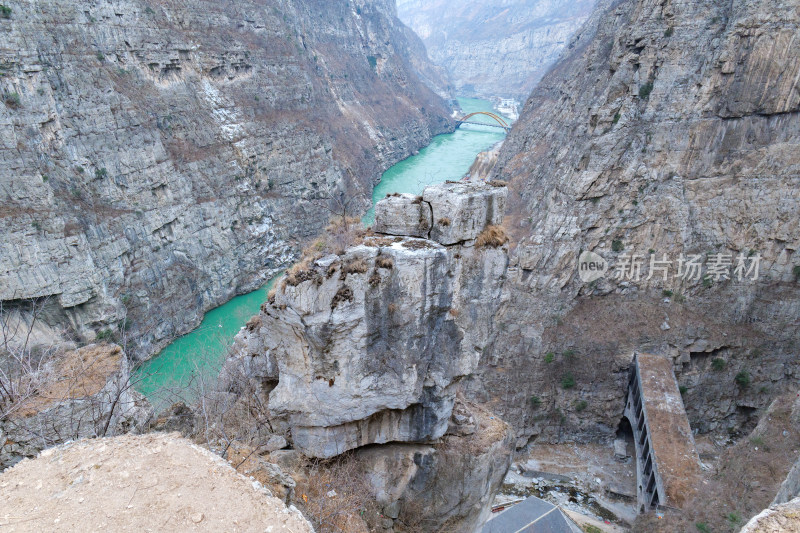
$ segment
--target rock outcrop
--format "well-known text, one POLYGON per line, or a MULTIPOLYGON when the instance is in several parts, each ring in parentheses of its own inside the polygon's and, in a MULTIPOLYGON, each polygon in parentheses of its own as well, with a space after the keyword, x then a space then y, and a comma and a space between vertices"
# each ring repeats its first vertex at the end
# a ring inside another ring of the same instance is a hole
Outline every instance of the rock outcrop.
POLYGON ((772 506, 751 519, 742 529, 739 533, 782 533, 800 530, 800 498, 796 498, 788 502, 772 506))
POLYGON ((554 0, 495 0, 485 1, 471 0, 456 2, 445 0, 397 0, 398 14, 422 39, 433 61, 445 67, 451 76, 456 92, 461 95, 504 96, 524 99, 559 56, 571 37, 590 13, 595 0, 583 0, 572 2, 561 2, 554 0))
POLYGON ((453 425, 441 443, 435 446, 395 443, 359 450, 356 455, 366 473, 366 478, 383 515, 400 531, 455 531, 467 533, 479 531, 490 515, 494 496, 499 489, 510 466, 514 448, 514 434, 509 426, 489 413, 476 407, 457 403, 452 421, 453 425), (469 423, 458 423, 469 417, 469 423))
POLYGON ((262 382, 278 382, 269 395, 269 411, 288 425, 295 447, 313 457, 331 457, 365 444, 392 442, 431 442, 441 437, 446 431, 460 380, 472 373, 494 338, 493 320, 507 266, 506 240, 501 228, 492 225, 501 220, 507 190, 487 184, 450 183, 426 188, 421 198, 403 194, 382 200, 376 208, 376 228, 386 232, 365 237, 362 243, 346 250, 342 255, 324 255, 296 266, 262 308, 262 314, 237 336, 234 358, 227 364, 244 368, 243 374, 262 382), (409 236, 430 233, 431 239, 409 236))
MULTIPOLYGON (((494 183, 451 182, 426 188, 422 195, 392 194, 377 204, 374 230, 349 229, 355 244, 334 254, 325 250, 344 238, 337 232, 309 247, 314 252, 290 269, 260 311, 238 335, 220 378, 225 394, 245 394, 263 399, 268 392, 269 428, 284 435, 294 450, 274 452, 277 457, 302 455, 329 459, 355 449, 348 458, 360 466, 360 478, 379 505, 379 523, 371 524, 372 513, 362 516, 371 526, 387 529, 435 531, 478 531, 488 515, 490 504, 510 465, 515 439, 510 426, 480 406, 458 399, 461 381, 473 373, 498 334, 493 325, 508 264, 507 238, 501 225, 507 193, 505 186, 494 183)), ((318 494, 317 499, 338 497, 318 494)))
POLYGON ((0 516, 0 524, 18 532, 60 531, 196 531, 207 532, 230 531, 268 531, 278 533, 311 533, 314 529, 294 507, 288 507, 261 485, 236 472, 226 461, 174 434, 149 434, 77 441, 46 450, 38 458, 26 460, 0 475, 0 508, 10 511, 0 516))
POLYGON ((34 457, 42 450, 68 441, 87 437, 110 436, 127 432, 142 426, 150 416, 150 409, 146 400, 132 388, 128 359, 118 345, 98 344, 84 347, 58 356, 51 371, 40 369, 47 377, 32 394, 22 398, 2 412, 0 418, 0 471, 27 457, 34 457))
POLYGON ((636 349, 672 356, 692 427, 702 432, 745 434, 754 426, 755 415, 799 376, 797 318, 800 314, 797 212, 800 208, 798 181, 800 133, 800 61, 795 44, 800 36, 800 16, 794 3, 777 0, 750 0, 734 3, 640 0, 604 2, 568 46, 568 51, 535 89, 502 149, 492 177, 509 182, 509 209, 505 223, 517 244, 504 291, 507 300, 495 320, 504 333, 482 359, 480 375, 470 382, 470 397, 482 402, 497 401, 493 408, 518 431, 521 446, 529 440, 600 439, 614 436, 624 402, 629 355, 636 349), (578 258, 584 251, 596 252, 608 270, 605 275, 584 283, 578 272, 578 258), (696 254, 702 267, 695 277, 680 261, 696 254), (641 264, 638 277, 633 263, 641 264))
POLYGON ((27 299, 50 297, 39 322, 53 327, 49 334, 91 341, 99 330, 126 326, 133 358, 147 357, 169 340, 198 324, 203 312, 262 284, 294 258, 300 242, 318 233, 329 220, 324 197, 343 191, 367 206, 373 184, 384 169, 427 144, 433 135, 452 129, 449 107, 415 75, 425 70, 426 58, 410 55, 421 47, 397 18, 393 1, 314 0, 222 3, 206 1, 160 3, 136 0, 83 4, 61 0, 11 0, 0 24, 0 204, 0 302, 29 314, 27 299))

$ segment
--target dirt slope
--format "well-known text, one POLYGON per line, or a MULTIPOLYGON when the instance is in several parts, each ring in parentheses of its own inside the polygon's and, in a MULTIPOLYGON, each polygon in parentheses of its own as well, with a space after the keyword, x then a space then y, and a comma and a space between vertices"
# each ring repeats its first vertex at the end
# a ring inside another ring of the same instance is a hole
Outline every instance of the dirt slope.
POLYGON ((299 512, 291 511, 280 501, 236 472, 221 459, 174 434, 151 434, 79 441, 44 451, 37 459, 24 461, 0 475, 0 528, 7 532, 48 531, 219 531, 240 532, 259 531, 300 533, 314 531, 299 512))

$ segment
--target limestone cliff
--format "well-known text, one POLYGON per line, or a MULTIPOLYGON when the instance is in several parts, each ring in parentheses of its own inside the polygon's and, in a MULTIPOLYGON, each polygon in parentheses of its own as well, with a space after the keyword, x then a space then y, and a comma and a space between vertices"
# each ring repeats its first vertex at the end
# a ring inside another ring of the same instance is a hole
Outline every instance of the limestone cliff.
POLYGON ((508 299, 496 320, 503 333, 482 360, 481 373, 469 386, 473 398, 495 402, 494 408, 521 433, 520 446, 528 439, 603 438, 614 434, 624 402, 626 373, 634 348, 671 355, 674 359, 693 430, 741 434, 753 427, 754 415, 800 375, 797 354, 800 308, 799 261, 800 163, 800 58, 796 44, 800 35, 800 15, 794 2, 766 0, 725 3, 704 1, 627 0, 604 3, 568 46, 568 51, 532 94, 520 119, 503 145, 493 176, 509 181, 509 215, 505 221, 517 244, 504 291, 508 299), (596 252, 609 269, 606 275, 585 283, 578 274, 578 257, 584 251, 596 252), (696 254, 703 267, 696 276, 679 262, 696 254), (641 263, 640 277, 630 267, 634 261, 641 263))
POLYGON ((153 2, 142 0, 78 3, 59 0, 10 0, 0 24, 0 212, 0 302, 23 309, 27 298, 51 296, 41 322, 46 333, 92 339, 99 329, 125 327, 141 349, 134 356, 147 356, 169 339, 197 324, 203 312, 239 293, 254 289, 291 260, 300 241, 318 233, 328 221, 322 198, 330 189, 358 199, 353 208, 367 206, 372 185, 385 168, 427 143, 431 136, 451 128, 448 106, 415 76, 425 58, 410 57, 407 29, 397 20, 393 1, 281 0, 266 2, 153 2))
POLYGON ((457 400, 462 380, 473 373, 498 334, 493 324, 508 263, 507 239, 499 224, 505 207, 506 188, 499 184, 451 182, 426 188, 422 195, 394 194, 377 203, 374 230, 349 229, 352 245, 338 252, 334 247, 342 234, 332 234, 310 248, 309 255, 289 270, 260 312, 239 334, 221 377, 224 390, 261 397, 268 392, 269 428, 282 434, 294 449, 310 457, 331 458, 357 448, 356 455, 390 527, 393 520, 413 531, 476 531, 487 517, 490 504, 510 464, 514 438, 510 427, 481 407, 457 400))
POLYGON ((440 438, 446 431, 460 380, 474 371, 481 356, 494 339, 493 319, 507 265, 505 238, 487 239, 502 216, 506 190, 502 186, 452 184, 427 188, 422 196, 398 195, 383 200, 376 206, 376 232, 341 253, 308 258, 291 269, 260 313, 238 336, 231 364, 242 366, 247 377, 277 383, 269 397, 269 410, 275 418, 286 420, 296 448, 313 457, 331 457, 362 445, 395 441, 428 442, 440 438))
POLYGON ((524 99, 558 57, 571 36, 581 25, 591 10, 594 0, 582 0, 574 2, 561 2, 554 0, 472 0, 464 1, 442 0, 397 0, 399 17, 421 37, 432 59, 447 69, 459 94, 486 96, 511 96, 524 99))

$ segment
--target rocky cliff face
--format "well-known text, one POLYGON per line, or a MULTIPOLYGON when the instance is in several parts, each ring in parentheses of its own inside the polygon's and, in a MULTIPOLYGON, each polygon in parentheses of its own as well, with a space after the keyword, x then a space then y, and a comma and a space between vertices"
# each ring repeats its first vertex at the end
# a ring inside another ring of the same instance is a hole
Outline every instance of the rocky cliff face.
POLYGON ((232 365, 241 365, 247 377, 278 383, 270 393, 269 408, 274 417, 286 420, 296 448, 313 457, 331 457, 365 444, 395 441, 428 442, 440 438, 446 431, 460 380, 471 373, 494 337, 493 318, 508 263, 503 235, 490 240, 494 223, 501 221, 506 193, 504 186, 452 184, 427 188, 422 196, 399 195, 382 200, 376 207, 376 233, 341 253, 309 258, 292 268, 257 318, 238 336, 232 365))
POLYGON ((513 96, 524 99, 558 57, 571 36, 581 25, 590 12, 595 1, 587 0, 566 3, 552 0, 518 0, 466 1, 438 0, 432 1, 410 0, 397 0, 399 17, 421 37, 432 59, 447 69, 459 94, 486 96, 513 96))
POLYGON ((318 249, 290 270, 260 312, 239 335, 223 371, 223 383, 230 392, 248 388, 245 383, 254 384, 255 396, 268 391, 269 425, 288 439, 295 449, 310 457, 330 458, 355 449, 390 528, 394 519, 410 529, 476 531, 486 518, 489 505, 510 464, 514 438, 509 426, 480 407, 457 401, 461 381, 473 372, 498 333, 493 326, 508 262, 507 238, 499 226, 505 206, 506 187, 483 183, 454 182, 427 188, 421 196, 395 194, 377 203, 375 230, 357 236, 358 243, 334 254, 318 249))
POLYGON ((469 387, 473 397, 490 402, 519 431, 521 445, 528 439, 602 438, 613 434, 622 412, 626 373, 634 348, 673 356, 692 427, 698 431, 747 432, 755 413, 799 376, 797 319, 800 315, 798 193, 800 122, 800 56, 796 53, 800 16, 794 3, 772 0, 738 2, 631 0, 605 3, 568 46, 569 51, 533 92, 518 123, 504 144, 493 174, 510 182, 509 212, 506 222, 517 243, 504 292, 508 299, 497 319, 502 335, 482 360, 481 374, 469 387), (609 269, 606 275, 584 283, 578 273, 578 257, 585 251, 596 252, 609 269), (702 268, 696 275, 679 262, 695 255, 702 268), (641 277, 630 267, 641 262, 641 277))
POLYGON ((41 320, 64 334, 90 340, 100 328, 124 326, 141 347, 140 356, 148 355, 170 338, 197 324, 203 312, 239 293, 256 288, 293 257, 297 243, 319 231, 327 221, 322 191, 341 191, 367 205, 372 185, 382 170, 427 143, 432 135, 449 129, 449 108, 414 75, 425 59, 410 57, 407 29, 397 20, 393 3, 298 0, 224 3, 204 2, 155 3, 144 0, 119 0, 81 4, 56 0, 11 0, 9 14, 0 20, 0 93, 0 153, 0 229, 0 302, 25 309, 25 298, 51 296, 41 320))

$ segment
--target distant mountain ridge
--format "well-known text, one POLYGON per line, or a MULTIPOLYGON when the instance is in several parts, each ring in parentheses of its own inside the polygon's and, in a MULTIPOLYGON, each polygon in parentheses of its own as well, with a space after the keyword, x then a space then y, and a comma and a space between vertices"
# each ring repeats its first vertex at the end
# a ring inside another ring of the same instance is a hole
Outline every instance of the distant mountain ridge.
POLYGON ((469 96, 512 96, 524 100, 549 67, 556 61, 573 33, 578 30, 590 13, 594 4, 594 0, 582 0, 566 3, 549 0, 501 0, 453 2, 449 0, 397 0, 398 16, 421 37, 427 48, 431 59, 448 70, 457 92, 469 96))

